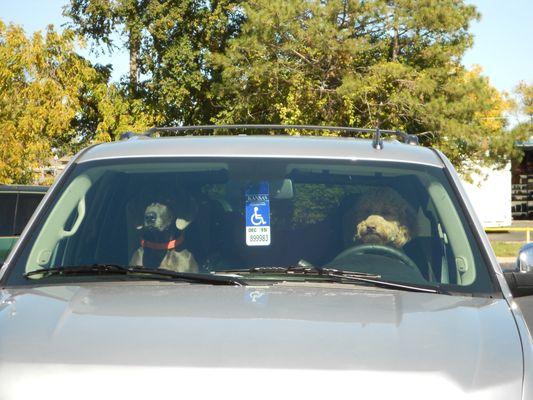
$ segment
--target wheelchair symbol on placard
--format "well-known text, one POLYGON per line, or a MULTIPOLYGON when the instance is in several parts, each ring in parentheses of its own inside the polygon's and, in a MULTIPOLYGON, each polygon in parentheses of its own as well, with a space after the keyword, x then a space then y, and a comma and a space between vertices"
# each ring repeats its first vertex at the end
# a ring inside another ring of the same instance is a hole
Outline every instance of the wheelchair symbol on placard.
POLYGON ((266 222, 263 217, 262 214, 258 213, 259 207, 255 207, 253 208, 254 212, 251 216, 250 219, 251 224, 255 226, 261 225, 265 225, 267 223, 266 222))

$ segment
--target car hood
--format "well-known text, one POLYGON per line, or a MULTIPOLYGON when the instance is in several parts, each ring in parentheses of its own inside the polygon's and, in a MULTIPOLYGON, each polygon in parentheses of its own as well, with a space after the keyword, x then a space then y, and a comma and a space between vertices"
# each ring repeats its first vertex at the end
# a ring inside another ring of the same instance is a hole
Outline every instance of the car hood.
POLYGON ((520 399, 523 369, 520 341, 512 314, 505 300, 440 295, 331 284, 232 287, 171 283, 139 283, 133 282, 39 287, 28 289, 5 289, 0 292, 0 398, 67 398, 76 391, 76 398, 94 398, 99 395, 138 398, 168 397, 169 393, 194 393, 194 397, 222 396, 231 394, 231 398, 264 398, 296 396, 300 398, 339 397, 353 392, 374 397, 447 398, 520 399))

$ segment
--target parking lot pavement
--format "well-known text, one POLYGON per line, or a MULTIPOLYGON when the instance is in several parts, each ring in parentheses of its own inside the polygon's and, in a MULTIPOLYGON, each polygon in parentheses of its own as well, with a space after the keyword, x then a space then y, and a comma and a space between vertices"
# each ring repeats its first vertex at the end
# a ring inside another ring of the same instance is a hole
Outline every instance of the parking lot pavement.
MULTIPOLYGON (((491 241, 514 242, 526 242, 526 232, 516 232, 506 231, 502 230, 501 232, 487 232, 488 236, 491 241)), ((518 221, 513 221, 512 226, 513 228, 522 227, 528 227, 533 228, 533 220, 520 220, 518 221)), ((533 232, 531 232, 531 239, 533 242, 533 232)))
MULTIPOLYGON (((502 229, 502 231, 494 232, 486 232, 491 242, 511 242, 526 243, 526 232, 506 231, 502 229)), ((498 257, 498 261, 503 269, 514 269, 516 266, 516 255, 511 257, 498 257)), ((529 227, 533 229, 533 220, 520 220, 518 221, 513 221, 512 228, 525 227, 529 227)), ((533 230, 530 234, 530 240, 533 241, 533 230)))

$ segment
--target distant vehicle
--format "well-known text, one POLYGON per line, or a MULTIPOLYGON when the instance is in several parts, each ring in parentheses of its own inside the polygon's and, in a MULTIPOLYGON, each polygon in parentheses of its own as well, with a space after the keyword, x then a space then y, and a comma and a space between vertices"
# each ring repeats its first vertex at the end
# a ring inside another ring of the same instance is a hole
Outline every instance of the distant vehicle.
POLYGON ((55 183, 0 270, 0 399, 164 399, 178 397, 201 399, 343 399, 348 397, 374 399, 533 400, 533 342, 522 302, 533 301, 533 244, 520 250, 520 271, 503 272, 451 162, 440 151, 416 145, 416 137, 398 132, 339 127, 254 126, 156 128, 176 137, 154 138, 147 134, 119 142, 95 145, 79 153, 55 183), (345 137, 308 137, 309 130, 340 130, 345 137), (274 130, 305 129, 301 137, 269 134, 274 130), (225 128, 229 136, 188 134, 225 128), (349 137, 359 133, 374 135, 372 140, 349 137), (401 140, 385 140, 384 135, 395 135, 401 140))
POLYGON ((463 185, 478 217, 484 228, 492 228, 509 227, 512 223, 512 181, 510 165, 502 169, 490 168, 482 168, 479 174, 473 174, 471 183, 463 179, 463 185))
POLYGON ((19 236, 35 210, 44 196, 48 188, 43 186, 9 185, 0 185, 0 263, 4 260, 9 252, 16 242, 19 236))

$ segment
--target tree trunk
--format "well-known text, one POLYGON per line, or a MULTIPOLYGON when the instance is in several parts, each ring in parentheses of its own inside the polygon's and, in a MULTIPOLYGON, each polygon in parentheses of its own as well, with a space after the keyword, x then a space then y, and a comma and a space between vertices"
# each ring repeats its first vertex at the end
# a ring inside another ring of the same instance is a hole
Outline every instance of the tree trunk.
POLYGON ((132 30, 130 30, 129 35, 129 73, 130 87, 131 95, 135 95, 137 91, 138 86, 138 82, 139 72, 138 67, 140 48, 140 35, 132 30))
POLYGON ((396 61, 398 57, 399 51, 399 34, 397 25, 396 23, 393 29, 394 33, 392 46, 392 50, 391 55, 392 61, 396 61))
POLYGON ((398 57, 399 53, 399 36, 398 17, 396 13, 396 5, 394 0, 390 0, 388 4, 390 12, 390 16, 392 20, 392 27, 393 35, 391 39, 390 50, 390 58, 392 61, 396 61, 398 57))

